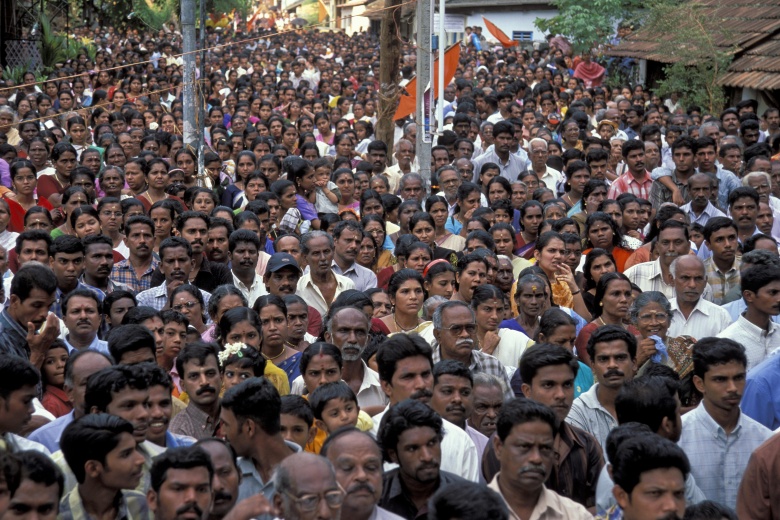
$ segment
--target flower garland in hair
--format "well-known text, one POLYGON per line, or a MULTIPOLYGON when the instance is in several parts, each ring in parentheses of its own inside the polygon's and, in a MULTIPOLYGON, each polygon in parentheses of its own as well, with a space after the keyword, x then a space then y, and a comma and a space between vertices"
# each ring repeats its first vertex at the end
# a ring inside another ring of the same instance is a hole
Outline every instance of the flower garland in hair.
POLYGON ((220 364, 220 366, 224 368, 225 364, 229 358, 235 355, 236 357, 241 358, 243 357, 242 349, 248 348, 246 344, 239 342, 240 343, 226 344, 223 350, 219 353, 218 357, 220 364))

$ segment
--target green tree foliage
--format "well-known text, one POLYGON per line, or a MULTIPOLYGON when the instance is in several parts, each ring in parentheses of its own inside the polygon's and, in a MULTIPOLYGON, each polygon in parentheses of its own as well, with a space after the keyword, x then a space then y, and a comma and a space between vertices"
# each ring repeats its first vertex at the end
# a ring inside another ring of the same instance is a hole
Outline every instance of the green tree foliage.
POLYGON ((572 44, 575 53, 581 53, 598 46, 606 43, 615 32, 615 28, 618 22, 627 18, 634 16, 639 5, 639 0, 553 0, 552 4, 558 9, 558 15, 548 19, 537 18, 534 23, 539 30, 548 33, 562 34, 567 37, 572 44))
POLYGON ((724 107, 726 100, 724 90, 718 80, 726 71, 733 58, 736 48, 734 36, 727 25, 720 20, 711 18, 710 10, 697 1, 679 3, 671 0, 655 0, 649 7, 645 21, 644 31, 648 34, 660 36, 656 53, 668 57, 673 61, 664 67, 664 79, 660 80, 656 89, 659 95, 666 96, 674 92, 678 92, 685 105, 699 105, 710 113, 719 113, 724 107))

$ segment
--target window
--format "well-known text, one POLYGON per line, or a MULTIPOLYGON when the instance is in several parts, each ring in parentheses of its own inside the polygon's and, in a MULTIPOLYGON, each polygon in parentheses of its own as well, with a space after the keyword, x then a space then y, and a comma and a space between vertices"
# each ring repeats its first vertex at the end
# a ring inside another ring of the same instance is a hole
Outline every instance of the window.
POLYGON ((522 42, 531 42, 533 35, 532 31, 512 31, 512 40, 522 42))

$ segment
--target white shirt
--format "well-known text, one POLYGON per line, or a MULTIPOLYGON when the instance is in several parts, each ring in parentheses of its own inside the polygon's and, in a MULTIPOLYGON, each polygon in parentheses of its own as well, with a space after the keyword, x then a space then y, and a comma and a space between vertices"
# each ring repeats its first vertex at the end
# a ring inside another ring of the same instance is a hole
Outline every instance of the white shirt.
MULTIPOLYGON (((361 360, 364 368, 364 376, 359 390, 357 394, 358 405, 362 408, 373 406, 386 406, 388 403, 388 398, 381 388, 378 373, 367 366, 365 362, 361 360)), ((304 395, 306 391, 305 384, 302 375, 291 381, 291 386, 290 393, 294 395, 304 395)))
MULTIPOLYGON (((296 294, 304 299, 308 305, 314 308, 324 317, 327 313, 331 303, 326 302, 319 288, 313 283, 311 274, 310 272, 303 275, 298 282, 296 294)), ((355 284, 346 277, 333 273, 336 278, 337 286, 333 296, 333 301, 343 292, 350 289, 355 289, 355 284)))
POLYGON ((498 345, 493 352, 492 355, 496 358, 506 367, 518 367, 520 358, 530 343, 534 342, 526 335, 519 331, 506 328, 499 328, 498 333, 500 340, 498 345))
POLYGON ((726 309, 700 298, 687 320, 679 309, 676 297, 669 300, 672 310, 672 317, 671 324, 666 335, 671 338, 685 335, 690 336, 698 340, 702 338, 716 336, 731 324, 731 317, 726 309))
POLYGON ((565 420, 566 422, 583 430, 591 434, 599 441, 603 453, 606 453, 606 439, 610 431, 618 425, 617 421, 601 404, 598 400, 597 391, 600 384, 596 383, 588 391, 582 394, 574 400, 569 413, 565 420))
POLYGON ((763 330, 746 319, 743 314, 736 321, 716 336, 718 337, 731 339, 739 343, 744 347, 747 358, 747 369, 749 370, 757 365, 762 361, 772 352, 780 346, 780 325, 777 324, 770 320, 768 331, 763 330))
POLYGON ((688 217, 691 224, 697 223, 703 226, 705 226, 710 218, 719 217, 725 217, 726 215, 722 211, 717 208, 709 201, 707 205, 703 211, 698 215, 696 215, 691 206, 692 202, 690 202, 680 207, 688 217))
POLYGON ((247 300, 249 308, 252 308, 256 299, 263 295, 267 295, 268 293, 260 275, 255 273, 254 279, 251 286, 247 287, 235 274, 231 269, 231 272, 234 285, 238 288, 247 300))
MULTIPOLYGON (((476 447, 466 432, 447 420, 442 419, 444 434, 441 444, 441 456, 440 469, 449 472, 473 482, 479 482, 480 476, 480 461, 476 447)), ((371 433, 376 437, 383 417, 389 408, 389 404, 386 409, 373 417, 373 426, 371 433)), ((389 471, 397 467, 397 464, 385 463, 384 467, 385 471, 389 471)))

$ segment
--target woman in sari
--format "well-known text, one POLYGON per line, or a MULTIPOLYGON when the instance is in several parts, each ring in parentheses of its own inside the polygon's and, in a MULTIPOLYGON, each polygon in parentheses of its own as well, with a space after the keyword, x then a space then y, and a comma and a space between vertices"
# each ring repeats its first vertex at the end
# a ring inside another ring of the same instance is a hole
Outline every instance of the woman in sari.
MULTIPOLYGON (((450 232, 446 227, 449 205, 444 197, 437 195, 431 195, 426 201, 425 210, 433 219, 435 229, 434 240, 436 246, 442 248, 456 252, 462 251, 465 245, 465 239, 461 236, 450 232)), ((435 251, 433 257, 438 258, 435 251)))

